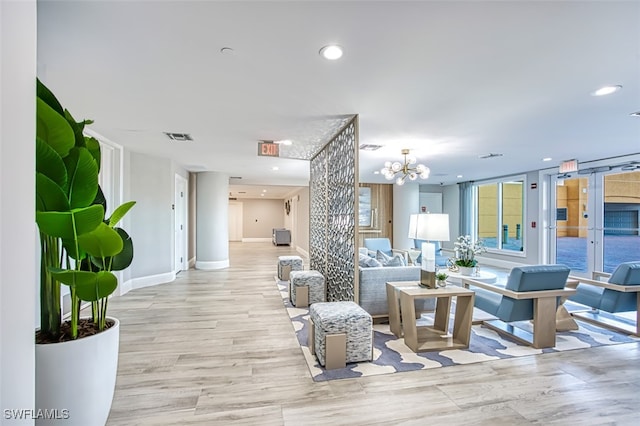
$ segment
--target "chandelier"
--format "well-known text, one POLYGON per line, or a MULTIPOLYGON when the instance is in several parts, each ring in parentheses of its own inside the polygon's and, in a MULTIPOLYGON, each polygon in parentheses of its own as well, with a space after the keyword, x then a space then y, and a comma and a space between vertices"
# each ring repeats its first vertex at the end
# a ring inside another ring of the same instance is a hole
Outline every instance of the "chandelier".
POLYGON ((396 184, 403 185, 406 179, 415 180, 419 177, 422 179, 428 179, 431 170, 426 166, 422 164, 419 164, 414 167, 410 167, 418 161, 414 156, 409 154, 410 150, 408 149, 402 149, 401 153, 404 157, 404 163, 387 161, 384 166, 381 172, 386 179, 389 180, 396 178, 396 184))

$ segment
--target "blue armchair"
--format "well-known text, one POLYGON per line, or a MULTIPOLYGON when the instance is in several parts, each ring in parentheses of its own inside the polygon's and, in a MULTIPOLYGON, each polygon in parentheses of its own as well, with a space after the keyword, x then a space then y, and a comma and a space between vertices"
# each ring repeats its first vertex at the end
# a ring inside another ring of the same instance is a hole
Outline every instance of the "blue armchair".
POLYGON ((601 272, 592 272, 592 279, 571 276, 570 279, 576 281, 573 285, 578 292, 568 300, 593 308, 591 312, 572 312, 572 316, 622 332, 640 336, 640 275, 640 261, 631 262, 621 263, 612 274, 601 272), (635 324, 630 320, 614 315, 601 314, 600 310, 612 314, 636 311, 636 317, 635 324), (609 281, 601 281, 607 277, 609 281))
POLYGON ((401 255, 404 260, 405 265, 409 264, 408 263, 408 252, 405 250, 396 249, 392 249, 391 244, 389 238, 364 238, 363 242, 365 247, 366 247, 370 256, 375 257, 378 250, 379 250, 388 256, 393 256, 397 254, 401 255))
POLYGON ((475 291, 475 307, 495 316, 496 320, 483 321, 484 325, 500 333, 505 334, 521 342, 531 345, 535 348, 545 348, 555 346, 556 331, 556 311, 561 298, 575 294, 576 290, 564 288, 571 269, 563 265, 532 265, 513 268, 504 287, 481 282, 468 278, 462 278, 463 286, 475 291), (533 320, 533 333, 509 323, 533 320))

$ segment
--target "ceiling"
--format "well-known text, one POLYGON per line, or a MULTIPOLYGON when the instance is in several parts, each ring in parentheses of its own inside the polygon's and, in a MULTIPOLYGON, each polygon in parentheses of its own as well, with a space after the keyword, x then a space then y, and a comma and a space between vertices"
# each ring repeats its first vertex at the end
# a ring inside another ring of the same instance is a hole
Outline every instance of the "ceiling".
POLYGON ((291 140, 297 149, 319 143, 335 132, 336 118, 358 114, 360 144, 382 145, 376 152, 360 151, 360 181, 385 182, 383 176, 374 174, 386 160, 401 160, 400 149, 407 148, 431 169, 431 177, 421 183, 448 184, 558 166, 561 161, 575 158, 582 162, 640 152, 640 118, 629 114, 640 110, 640 1, 555 1, 463 2, 413 1, 272 2, 166 1, 82 2, 38 1, 38 76, 77 117, 95 119, 91 130, 134 151, 171 158, 190 171, 222 171, 232 177, 230 191, 259 194, 270 185, 284 185, 281 195, 309 182, 309 164, 304 160, 257 156, 258 140, 291 140), (335 42, 344 48, 343 58, 329 62, 318 55, 320 47, 335 42), (598 98, 589 94, 603 85, 622 85, 620 92, 598 98), (163 132, 189 133, 194 141, 171 142, 163 132), (503 156, 480 160, 479 156, 495 152, 503 156))

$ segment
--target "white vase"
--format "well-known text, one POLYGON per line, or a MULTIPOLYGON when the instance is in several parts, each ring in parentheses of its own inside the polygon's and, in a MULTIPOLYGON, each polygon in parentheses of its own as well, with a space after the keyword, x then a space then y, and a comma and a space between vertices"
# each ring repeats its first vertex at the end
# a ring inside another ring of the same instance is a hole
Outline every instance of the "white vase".
POLYGON ((107 318, 115 322, 113 326, 97 334, 72 341, 47 344, 36 344, 36 411, 47 414, 42 417, 52 417, 37 420, 37 425, 62 425, 66 426, 77 425, 81 426, 106 424, 114 394, 117 370, 119 343, 119 322, 116 318, 107 318))
POLYGON ((460 266, 458 267, 461 275, 470 276, 474 275, 473 274, 474 268, 472 267, 466 267, 460 266))

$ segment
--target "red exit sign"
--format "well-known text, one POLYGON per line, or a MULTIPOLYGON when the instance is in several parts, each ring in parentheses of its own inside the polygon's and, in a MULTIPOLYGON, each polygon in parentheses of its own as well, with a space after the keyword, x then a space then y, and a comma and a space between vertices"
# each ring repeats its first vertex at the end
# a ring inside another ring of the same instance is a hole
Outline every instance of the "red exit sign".
POLYGON ((279 157, 279 145, 275 143, 271 142, 259 142, 258 147, 258 155, 260 156, 279 157))

